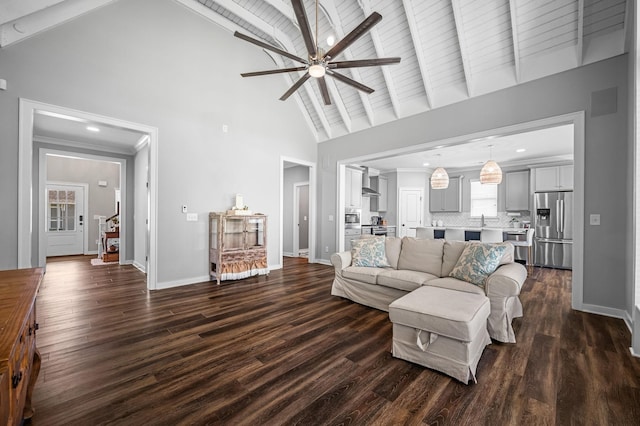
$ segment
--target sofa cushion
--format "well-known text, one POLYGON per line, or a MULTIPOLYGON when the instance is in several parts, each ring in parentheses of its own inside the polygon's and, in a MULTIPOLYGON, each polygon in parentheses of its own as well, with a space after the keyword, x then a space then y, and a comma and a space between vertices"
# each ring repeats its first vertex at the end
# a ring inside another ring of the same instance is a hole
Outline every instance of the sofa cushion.
POLYGON ((371 238, 354 240, 352 242, 352 266, 363 267, 386 267, 390 266, 387 260, 385 252, 385 237, 383 236, 371 238))
POLYGON ((409 270, 397 270, 387 269, 377 275, 377 284, 410 292, 418 288, 428 282, 437 278, 438 277, 428 273, 409 270))
POLYGON ((451 277, 444 277, 428 281, 424 285, 433 287, 437 287, 469 293, 485 295, 485 290, 481 287, 459 279, 451 277))
POLYGON ((385 242, 386 258, 392 268, 397 269, 398 267, 398 262, 401 250, 402 244, 402 238, 398 237, 386 237, 385 242))
POLYGON ((442 268, 443 249, 444 241, 442 240, 417 239, 412 237, 403 237, 402 242, 402 247, 398 263, 398 269, 426 272, 439 277, 441 276, 442 268))
POLYGON ((504 244, 469 243, 465 248, 450 275, 451 276, 483 287, 487 277, 496 270, 507 248, 504 244))
POLYGON ((445 241, 443 248, 443 257, 441 277, 446 277, 450 274, 468 243, 461 241, 445 241))
POLYGON ((385 270, 384 268, 368 267, 349 266, 342 271, 343 277, 372 284, 376 284, 378 275, 385 270))

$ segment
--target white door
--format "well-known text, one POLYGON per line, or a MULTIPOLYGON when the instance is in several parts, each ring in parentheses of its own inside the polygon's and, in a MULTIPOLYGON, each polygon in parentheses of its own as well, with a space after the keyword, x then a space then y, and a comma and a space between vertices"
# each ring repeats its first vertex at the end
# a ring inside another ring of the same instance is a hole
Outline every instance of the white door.
POLYGON ((56 256, 84 254, 84 187, 73 185, 46 185, 46 201, 47 208, 46 227, 47 245, 46 256, 56 256))
POLYGON ((306 184, 294 184, 294 233, 293 250, 294 256, 301 256, 301 251, 308 254, 309 244, 309 223, 308 219, 309 213, 309 186, 307 182, 306 184))
POLYGON ((423 218, 423 189, 401 188, 399 190, 399 209, 398 216, 399 220, 398 227, 398 236, 402 237, 407 236, 412 237, 416 237, 416 227, 422 226, 423 218))

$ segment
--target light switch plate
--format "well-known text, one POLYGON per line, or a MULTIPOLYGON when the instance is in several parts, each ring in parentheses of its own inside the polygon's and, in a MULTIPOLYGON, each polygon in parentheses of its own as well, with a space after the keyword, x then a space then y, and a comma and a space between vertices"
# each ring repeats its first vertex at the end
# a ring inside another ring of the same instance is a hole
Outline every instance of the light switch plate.
POLYGON ((187 221, 198 221, 198 214, 196 213, 187 213, 187 221))
POLYGON ((601 221, 600 218, 600 214, 591 214, 590 217, 590 225, 596 225, 594 226, 600 225, 601 221))

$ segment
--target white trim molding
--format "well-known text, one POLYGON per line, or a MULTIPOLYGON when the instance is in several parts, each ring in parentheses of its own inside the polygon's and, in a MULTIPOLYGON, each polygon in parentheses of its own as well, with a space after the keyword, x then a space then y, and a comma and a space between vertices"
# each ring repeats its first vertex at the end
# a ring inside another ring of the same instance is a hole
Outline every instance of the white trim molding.
MULTIPOLYGON (((33 135, 34 115, 39 112, 44 112, 64 115, 134 130, 149 135, 150 154, 149 165, 150 212, 149 217, 149 271, 147 271, 147 289, 157 289, 157 228, 158 206, 157 184, 158 180, 158 128, 146 125, 92 113, 26 99, 20 98, 19 103, 18 158, 18 237, 17 252, 18 268, 26 268, 45 265, 35 265, 32 259, 32 236, 34 231, 32 225, 35 214, 32 201, 34 186, 33 177, 33 135)), ((37 252, 40 253, 40 243, 38 242, 37 252)), ((124 203, 122 214, 126 214, 124 203)), ((127 263, 126 258, 120 263, 127 263)), ((122 186, 127 183, 123 179, 122 186)), ((127 175, 124 169, 123 176, 127 175)), ((92 149, 89 145, 87 149, 92 149)), ((120 229, 125 232, 124 228, 120 229)))

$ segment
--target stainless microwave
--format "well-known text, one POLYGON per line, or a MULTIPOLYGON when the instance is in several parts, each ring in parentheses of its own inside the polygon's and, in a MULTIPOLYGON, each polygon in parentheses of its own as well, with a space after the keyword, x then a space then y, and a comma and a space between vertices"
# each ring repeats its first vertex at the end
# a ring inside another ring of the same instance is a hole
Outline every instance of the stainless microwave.
POLYGON ((345 213, 345 225, 353 227, 354 226, 359 226, 361 222, 360 219, 360 210, 352 209, 348 209, 345 213))

